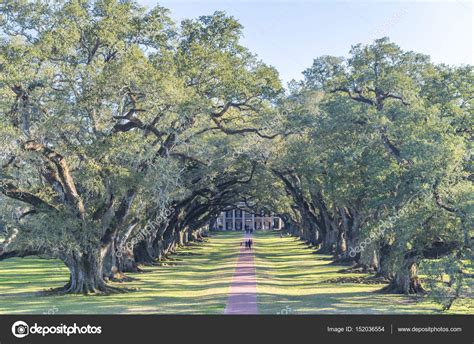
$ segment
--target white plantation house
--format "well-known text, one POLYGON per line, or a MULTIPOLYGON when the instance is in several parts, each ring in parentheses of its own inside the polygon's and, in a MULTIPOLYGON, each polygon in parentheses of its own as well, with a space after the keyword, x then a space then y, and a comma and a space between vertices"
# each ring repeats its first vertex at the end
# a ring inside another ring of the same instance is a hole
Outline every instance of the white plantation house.
POLYGON ((243 203, 239 203, 234 207, 222 212, 210 225, 210 230, 225 230, 229 231, 252 230, 257 230, 261 229, 270 230, 277 230, 283 228, 283 223, 280 217, 277 216, 272 213, 261 211, 255 211, 250 209, 243 203))

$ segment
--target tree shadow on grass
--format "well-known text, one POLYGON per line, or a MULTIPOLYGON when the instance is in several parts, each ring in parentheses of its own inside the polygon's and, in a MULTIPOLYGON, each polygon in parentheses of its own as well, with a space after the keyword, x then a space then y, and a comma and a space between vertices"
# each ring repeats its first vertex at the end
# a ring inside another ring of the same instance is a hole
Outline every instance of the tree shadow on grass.
POLYGON ((416 298, 402 296, 395 298, 393 296, 379 297, 375 297, 371 292, 356 292, 321 293, 292 296, 284 296, 266 293, 259 293, 258 300, 261 314, 277 314, 281 309, 290 308, 294 314, 401 314, 440 313, 439 307, 422 305, 417 302, 416 298))

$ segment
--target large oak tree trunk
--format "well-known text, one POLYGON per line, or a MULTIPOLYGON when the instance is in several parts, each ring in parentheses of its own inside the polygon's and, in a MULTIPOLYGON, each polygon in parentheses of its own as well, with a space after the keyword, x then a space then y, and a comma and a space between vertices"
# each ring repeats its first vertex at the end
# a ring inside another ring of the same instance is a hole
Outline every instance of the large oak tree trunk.
POLYGON ((104 274, 105 278, 116 281, 125 281, 132 279, 128 277, 124 273, 131 272, 138 272, 139 270, 136 262, 134 257, 133 250, 129 246, 125 245, 117 249, 117 243, 114 241, 109 244, 110 245, 106 248, 103 263, 104 274))
POLYGON ((360 249, 358 249, 359 244, 358 241, 359 237, 360 219, 356 212, 346 208, 339 208, 340 223, 338 236, 337 251, 337 257, 336 261, 341 262, 351 262, 358 263, 360 258, 360 249))
POLYGON ((137 264, 152 265, 155 261, 155 257, 153 257, 152 250, 148 241, 149 240, 141 240, 134 248, 134 257, 137 264))
POLYGON ((347 254, 347 244, 344 231, 341 230, 338 234, 337 243, 337 252, 336 250, 337 257, 345 257, 347 254))
POLYGON ((120 289, 112 287, 106 284, 103 274, 103 269, 102 260, 99 253, 93 251, 88 253, 74 252, 63 260, 65 264, 68 268, 70 273, 69 282, 64 287, 56 290, 61 293, 76 294, 84 294, 107 293, 115 291, 120 291, 120 289))
POLYGON ((158 260, 162 260, 165 254, 165 244, 164 239, 163 237, 159 237, 154 240, 153 247, 155 256, 158 260))
POLYGON ((392 276, 391 281, 389 285, 382 289, 382 292, 388 293, 403 294, 413 294, 424 293, 425 291, 418 276, 418 268, 416 262, 411 259, 407 259, 404 263, 400 269, 392 276))
POLYGON ((122 254, 116 258, 116 263, 117 271, 120 275, 121 274, 129 272, 136 272, 140 271, 140 270, 136 261, 134 256, 133 249, 128 248, 130 247, 126 247, 122 250, 122 254))
POLYGON ((176 241, 179 246, 184 246, 187 242, 187 230, 176 230, 176 241))
POLYGON ((378 250, 376 249, 372 249, 368 255, 368 267, 369 271, 373 271, 379 273, 381 270, 381 265, 380 254, 378 250))
POLYGON ((325 235, 323 239, 323 244, 319 252, 321 253, 325 253, 330 254, 336 252, 338 234, 337 232, 332 230, 328 230, 325 235))

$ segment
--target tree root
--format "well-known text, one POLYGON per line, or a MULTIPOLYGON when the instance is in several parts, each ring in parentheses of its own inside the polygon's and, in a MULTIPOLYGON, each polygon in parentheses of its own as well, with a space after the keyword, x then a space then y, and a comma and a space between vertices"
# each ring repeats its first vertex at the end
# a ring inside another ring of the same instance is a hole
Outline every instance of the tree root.
POLYGON ((126 275, 123 273, 115 273, 114 275, 108 278, 109 280, 110 281, 120 283, 136 281, 137 279, 126 275))
POLYGON ((362 273, 373 272, 369 269, 368 269, 367 265, 361 264, 360 263, 356 264, 351 260, 345 260, 339 261, 341 260, 337 260, 332 263, 337 265, 341 264, 345 264, 349 265, 350 263, 350 267, 336 271, 339 273, 362 273))
POLYGON ((360 277, 341 277, 324 281, 319 283, 329 283, 350 284, 365 284, 372 285, 385 284, 389 282, 387 279, 379 277, 373 276, 362 276, 360 277))
POLYGON ((50 289, 43 292, 43 295, 66 295, 71 294, 94 295, 103 295, 120 294, 130 292, 136 290, 136 288, 131 288, 117 287, 106 283, 105 280, 94 280, 85 280, 72 283, 71 281, 62 287, 50 289))
POLYGON ((63 287, 55 288, 44 291, 40 293, 40 295, 47 296, 60 296, 65 295, 76 294, 88 296, 103 296, 117 294, 122 294, 138 290, 135 288, 130 288, 116 287, 108 285, 104 285, 97 287, 88 286, 84 286, 72 288, 68 284, 63 287))
POLYGON ((377 293, 388 294, 408 294, 412 295, 414 294, 419 295, 423 295, 427 293, 427 292, 423 287, 420 282, 418 278, 414 280, 410 281, 410 284, 408 288, 404 288, 400 286, 393 281, 391 281, 388 285, 377 291, 375 292, 377 293))

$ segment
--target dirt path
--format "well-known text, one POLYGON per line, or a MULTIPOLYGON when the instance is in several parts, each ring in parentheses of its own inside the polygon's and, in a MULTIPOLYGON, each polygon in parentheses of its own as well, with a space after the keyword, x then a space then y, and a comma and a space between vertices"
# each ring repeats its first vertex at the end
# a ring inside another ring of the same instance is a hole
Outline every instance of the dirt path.
MULTIPOLYGON (((225 310, 224 314, 257 314, 258 312, 256 288, 256 276, 253 249, 246 248, 244 244, 242 244, 230 288, 225 310)), ((245 240, 252 238, 252 236, 247 234, 245 240)))

